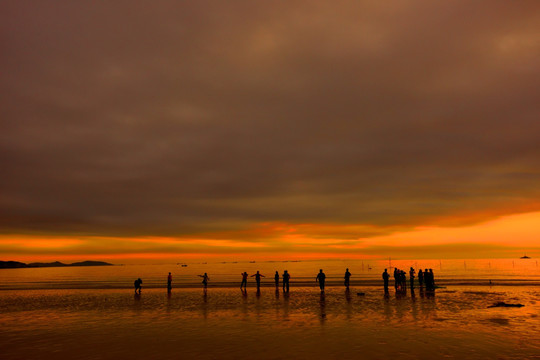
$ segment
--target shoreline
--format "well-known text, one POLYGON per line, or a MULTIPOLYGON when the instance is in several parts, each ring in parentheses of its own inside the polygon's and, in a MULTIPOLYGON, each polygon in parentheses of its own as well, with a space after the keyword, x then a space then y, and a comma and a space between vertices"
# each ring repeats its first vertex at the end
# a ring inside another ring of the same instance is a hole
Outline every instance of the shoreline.
MULTIPOLYGON (((129 284, 123 285, 113 284, 107 285, 84 282, 78 283, 60 284, 52 282, 47 284, 39 284, 42 286, 26 286, 25 284, 15 285, 0 285, 0 291, 19 291, 42 290, 121 290, 129 289, 133 290, 133 285, 129 284)), ((437 283, 440 288, 435 290, 444 290, 448 288, 463 286, 484 287, 536 287, 540 286, 540 281, 536 280, 491 280, 493 282, 485 281, 454 280, 456 281, 438 281, 437 283)), ((379 287, 383 289, 382 282, 366 280, 368 281, 351 282, 350 288, 375 288, 379 287)), ((240 288, 240 282, 221 282, 208 285, 208 289, 233 289, 240 288)), ((291 292, 296 288, 319 288, 318 284, 313 282, 290 282, 291 292)), ((200 283, 191 283, 173 284, 173 289, 203 289, 200 283)), ((161 284, 151 283, 147 285, 143 284, 143 289, 161 289, 166 290, 166 283, 161 284)), ((340 288, 346 290, 341 282, 326 282, 326 288, 333 289, 340 288)), ((273 283, 261 284, 261 289, 277 289, 273 283)), ((256 284, 248 284, 247 289, 256 290, 256 284)), ((418 285, 413 288, 418 292, 427 291, 424 286, 423 291, 418 285)), ((393 281, 390 285, 390 290, 393 291, 393 281)), ((282 292, 282 284, 277 288, 282 292)), ((410 292, 410 287, 408 286, 406 291, 410 292)))

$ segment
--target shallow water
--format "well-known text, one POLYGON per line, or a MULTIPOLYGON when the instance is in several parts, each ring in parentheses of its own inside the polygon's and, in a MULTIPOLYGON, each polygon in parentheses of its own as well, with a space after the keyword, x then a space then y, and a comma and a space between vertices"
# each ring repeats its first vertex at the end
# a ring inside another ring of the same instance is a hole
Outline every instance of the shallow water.
POLYGON ((130 290, 113 289, 109 290, 5 290, 0 292, 0 346, 2 359, 116 359, 120 358, 153 359, 282 359, 286 358, 303 359, 323 358, 334 359, 373 358, 432 359, 436 357, 463 359, 540 359, 540 303, 540 287, 512 286, 479 287, 475 286, 452 286, 432 294, 417 290, 415 294, 397 295, 392 291, 387 298, 379 287, 364 286, 347 292, 341 287, 329 287, 324 295, 312 287, 293 288, 289 294, 263 287, 259 295, 249 287, 246 295, 236 288, 212 288, 205 293, 200 289, 174 289, 170 296, 162 289, 144 289, 139 297, 130 290), (525 304, 523 308, 486 308, 497 301, 525 304), (356 295, 360 291, 366 295, 356 295))
MULTIPOLYGON (((540 285, 540 268, 536 259, 505 259, 469 260, 387 260, 383 261, 367 260, 332 260, 292 262, 242 262, 212 263, 190 262, 186 268, 176 264, 152 265, 126 265, 95 267, 0 269, 0 290, 15 289, 91 289, 131 288, 135 279, 141 276, 145 288, 165 286, 167 273, 172 271, 174 287, 189 287, 200 286, 201 279, 197 276, 206 272, 210 275, 210 287, 231 287, 240 284, 242 272, 247 271, 251 276, 258 270, 267 277, 263 279, 263 286, 273 286, 273 277, 276 270, 281 274, 287 269, 291 275, 291 283, 297 286, 316 286, 315 277, 321 267, 325 270, 328 285, 342 285, 345 268, 349 268, 352 275, 351 284, 356 286, 380 284, 383 270, 394 266, 407 271, 412 266, 416 269, 433 268, 438 285, 460 284, 465 285, 489 285, 490 280, 493 284, 530 285, 540 285)), ((249 281, 253 286, 254 280, 250 277, 249 281)))
POLYGON ((540 359, 540 273, 536 260, 499 260, 306 261, 300 262, 189 263, 185 268, 177 264, 23 269, 0 269, 0 359, 253 359, 346 359, 369 358, 432 359, 436 357, 463 359, 540 359), (414 293, 384 295, 381 286, 381 271, 391 266, 406 269, 410 266, 434 269, 437 283, 444 286, 433 294, 416 289, 414 293), (266 275, 259 296, 255 291, 253 277, 249 281, 246 295, 238 289, 243 270, 253 275, 257 270, 266 275), (286 268, 291 274, 291 291, 287 294, 273 288, 273 274, 276 269, 281 275, 286 268), (327 289, 323 297, 316 286, 315 275, 321 267, 327 275, 327 289), (342 286, 345 267, 352 271, 351 291, 347 293, 342 286), (498 301, 524 304, 523 308, 487 308, 498 301), (210 275, 210 286, 205 295, 197 275, 206 272, 210 275), (138 277, 143 278, 143 290, 140 296, 133 295, 133 280, 138 277), (173 272, 173 290, 169 297, 165 290, 166 274, 173 272))

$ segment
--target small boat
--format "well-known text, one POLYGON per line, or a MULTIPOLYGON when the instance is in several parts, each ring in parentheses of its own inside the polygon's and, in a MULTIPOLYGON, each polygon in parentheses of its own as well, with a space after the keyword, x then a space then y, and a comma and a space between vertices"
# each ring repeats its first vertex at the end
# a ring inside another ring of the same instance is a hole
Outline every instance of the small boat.
POLYGON ((250 261, 250 263, 256 263, 256 261, 250 261))
POLYGON ((519 258, 521 259, 530 259, 530 257, 526 255, 525 255, 521 257, 519 258))
POLYGON ((182 264, 181 267, 186 267, 189 265, 185 264, 182 264))

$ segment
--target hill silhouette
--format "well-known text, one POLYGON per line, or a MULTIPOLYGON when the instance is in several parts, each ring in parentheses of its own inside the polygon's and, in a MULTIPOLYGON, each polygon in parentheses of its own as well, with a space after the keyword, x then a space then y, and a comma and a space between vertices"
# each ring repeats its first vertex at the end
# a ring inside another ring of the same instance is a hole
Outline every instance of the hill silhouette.
POLYGON ((54 267, 65 267, 88 266, 111 266, 114 265, 106 262, 98 261, 87 261, 77 262, 70 264, 65 264, 58 261, 47 263, 36 262, 27 264, 25 263, 14 261, 0 261, 0 269, 15 268, 31 268, 54 267))

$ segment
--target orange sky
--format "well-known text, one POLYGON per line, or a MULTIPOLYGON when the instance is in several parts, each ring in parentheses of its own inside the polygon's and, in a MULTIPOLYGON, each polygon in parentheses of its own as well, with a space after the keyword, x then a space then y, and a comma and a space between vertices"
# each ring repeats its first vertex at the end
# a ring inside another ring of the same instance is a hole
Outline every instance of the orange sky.
POLYGON ((350 234, 368 226, 333 226, 302 224, 261 224, 249 231, 250 240, 235 240, 235 234, 208 234, 207 238, 179 238, 159 237, 131 238, 93 237, 47 237, 1 236, 0 247, 4 257, 21 261, 48 261, 52 260, 73 261, 86 259, 105 260, 117 263, 144 262, 174 262, 193 259, 258 259, 262 260, 287 259, 352 258, 382 258, 391 257, 396 259, 439 258, 515 258, 525 254, 535 257, 540 255, 540 211, 501 217, 497 219, 469 226, 455 227, 441 227, 425 226, 404 231, 396 230, 389 234, 363 238, 352 238, 350 234), (339 238, 328 237, 328 233, 347 234, 339 238))

